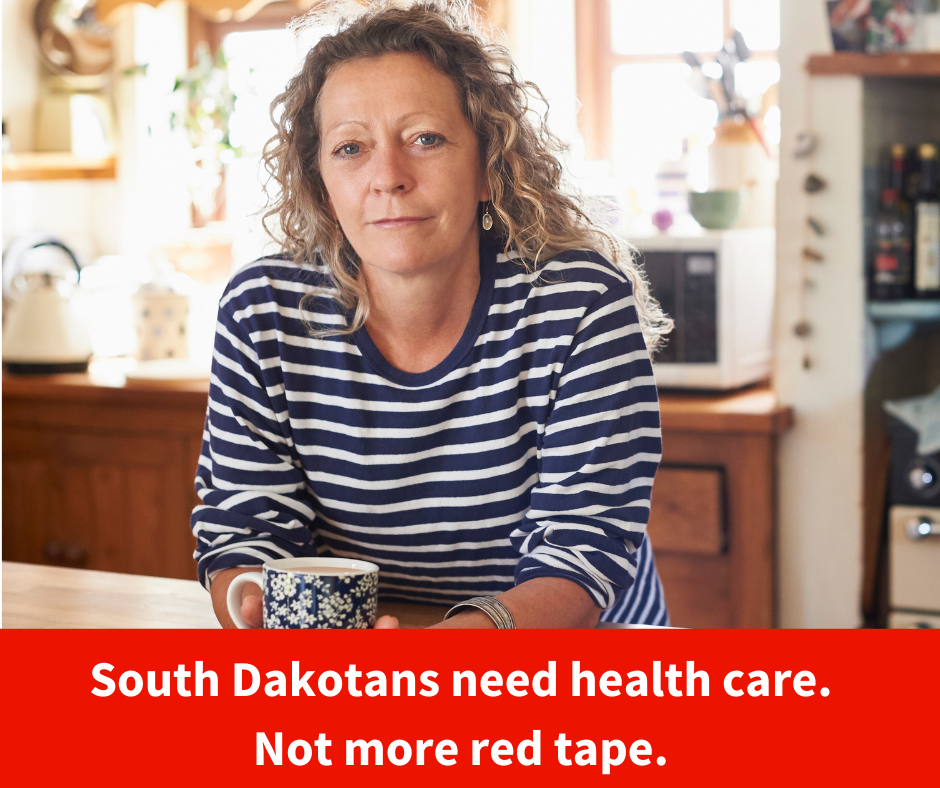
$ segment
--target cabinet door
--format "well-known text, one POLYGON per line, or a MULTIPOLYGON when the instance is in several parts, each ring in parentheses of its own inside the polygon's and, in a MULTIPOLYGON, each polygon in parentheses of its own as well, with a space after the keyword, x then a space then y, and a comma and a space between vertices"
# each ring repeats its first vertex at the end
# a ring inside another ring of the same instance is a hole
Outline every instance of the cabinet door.
POLYGON ((189 516, 196 497, 191 493, 195 471, 191 442, 180 438, 11 427, 3 430, 3 554, 5 560, 55 564, 110 571, 192 579, 196 572, 192 557, 195 541, 189 529, 189 516))
POLYGON ((663 430, 664 461, 654 483, 649 531, 673 624, 687 627, 772 627, 774 622, 774 539, 773 518, 774 442, 772 433, 740 432, 725 428, 719 431, 663 430))
POLYGON ((724 472, 722 468, 704 468, 664 466, 657 473, 654 485, 648 533, 662 581, 673 625, 683 627, 732 627, 730 588, 730 563, 726 553, 727 543, 724 472))

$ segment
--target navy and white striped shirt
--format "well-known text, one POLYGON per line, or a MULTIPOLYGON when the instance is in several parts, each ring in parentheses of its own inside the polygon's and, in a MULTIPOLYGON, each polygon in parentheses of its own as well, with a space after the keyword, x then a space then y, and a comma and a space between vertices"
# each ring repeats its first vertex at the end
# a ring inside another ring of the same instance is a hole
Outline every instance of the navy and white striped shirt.
POLYGON ((481 283, 469 322, 457 346, 438 366, 422 374, 399 371, 386 361, 363 328, 350 337, 312 338, 301 317, 318 326, 345 325, 346 316, 331 295, 327 268, 268 257, 235 274, 220 303, 208 412, 196 485, 202 503, 192 515, 200 580, 207 586, 214 572, 283 557, 327 554, 369 560, 379 565, 383 599, 449 605, 475 595, 497 594, 536 576, 564 577, 581 585, 604 610, 603 620, 663 624, 668 620, 661 587, 645 537, 653 478, 662 454, 657 392, 629 281, 616 267, 594 252, 567 252, 533 273, 492 247, 481 247, 481 283), (300 299, 316 287, 324 293, 306 302, 301 316, 300 299))

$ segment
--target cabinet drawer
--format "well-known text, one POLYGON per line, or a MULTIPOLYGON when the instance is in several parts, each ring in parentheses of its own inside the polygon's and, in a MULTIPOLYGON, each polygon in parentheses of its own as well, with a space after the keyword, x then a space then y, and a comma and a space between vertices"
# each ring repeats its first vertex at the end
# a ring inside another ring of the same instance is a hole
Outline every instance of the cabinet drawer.
POLYGON ((940 536, 932 535, 921 538, 907 534, 909 524, 925 519, 936 523, 940 522, 940 507, 926 507, 894 506, 889 510, 890 532, 890 603, 892 608, 940 613, 940 536))
POLYGON ((723 552, 725 547, 724 502, 724 482, 722 470, 711 468, 681 468, 661 467, 656 476, 653 488, 651 514, 648 531, 653 548, 658 552, 675 552, 705 555, 717 555, 723 552))

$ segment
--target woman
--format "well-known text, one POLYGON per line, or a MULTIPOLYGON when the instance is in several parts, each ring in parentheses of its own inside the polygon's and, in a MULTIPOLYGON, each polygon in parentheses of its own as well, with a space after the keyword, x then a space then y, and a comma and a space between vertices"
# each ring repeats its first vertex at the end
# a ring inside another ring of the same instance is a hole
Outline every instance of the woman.
MULTIPOLYGON (((193 514, 200 579, 208 587, 221 623, 231 626, 224 600, 231 578, 272 558, 326 554, 367 559, 380 565, 384 598, 452 606, 473 597, 485 596, 520 627, 586 627, 601 619, 662 624, 668 617, 645 533, 653 477, 661 454, 658 401, 643 330, 654 343, 669 326, 613 237, 598 228, 561 191, 556 139, 527 118, 528 86, 519 82, 504 48, 484 41, 470 24, 469 3, 421 2, 402 9, 378 2, 317 44, 275 105, 277 131, 264 160, 280 191, 267 215, 278 220, 284 254, 248 266, 234 276, 221 302, 205 441, 196 483, 203 504, 193 514)), ((493 627, 497 618, 476 607, 462 607, 440 627, 493 627)), ((260 600, 246 596, 242 614, 260 624, 260 600)))

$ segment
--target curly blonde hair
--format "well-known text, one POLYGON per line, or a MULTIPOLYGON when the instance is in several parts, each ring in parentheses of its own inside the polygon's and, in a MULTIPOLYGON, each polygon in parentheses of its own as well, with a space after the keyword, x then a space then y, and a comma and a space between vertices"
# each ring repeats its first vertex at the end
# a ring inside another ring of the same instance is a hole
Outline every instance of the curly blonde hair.
POLYGON ((369 293, 359 274, 359 259, 329 209, 329 200, 319 167, 320 143, 318 101, 325 82, 337 65, 349 60, 402 52, 419 54, 454 82, 464 113, 477 136, 491 197, 494 226, 480 235, 519 255, 519 261, 532 272, 561 251, 583 249, 595 250, 617 265, 633 283, 636 306, 649 350, 657 349, 673 326, 650 293, 645 277, 635 264, 632 247, 590 218, 581 199, 564 185, 560 157, 566 146, 547 128, 547 114, 534 111, 532 103, 546 105, 538 86, 519 78, 507 48, 494 38, 470 0, 375 0, 365 5, 347 0, 325 0, 293 25, 295 34, 309 28, 337 31, 321 38, 307 55, 300 71, 274 101, 270 112, 277 131, 264 150, 263 163, 270 177, 266 189, 270 199, 263 221, 268 231, 297 263, 311 263, 318 257, 329 270, 335 289, 332 295, 353 315, 346 326, 314 329, 318 335, 351 334, 364 324, 369 314, 369 293))

